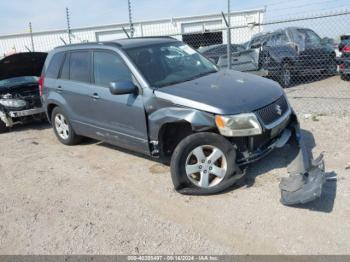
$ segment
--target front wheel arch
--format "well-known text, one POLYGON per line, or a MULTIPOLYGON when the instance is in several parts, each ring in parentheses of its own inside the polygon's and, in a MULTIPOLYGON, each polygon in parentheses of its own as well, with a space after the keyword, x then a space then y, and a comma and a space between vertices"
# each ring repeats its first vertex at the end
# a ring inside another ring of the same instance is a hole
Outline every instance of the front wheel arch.
POLYGON ((177 122, 172 122, 164 123, 161 127, 158 134, 158 138, 159 144, 160 154, 163 161, 168 164, 170 163, 170 159, 177 145, 185 138, 189 135, 193 134, 193 127, 189 122, 185 121, 179 121, 177 122))

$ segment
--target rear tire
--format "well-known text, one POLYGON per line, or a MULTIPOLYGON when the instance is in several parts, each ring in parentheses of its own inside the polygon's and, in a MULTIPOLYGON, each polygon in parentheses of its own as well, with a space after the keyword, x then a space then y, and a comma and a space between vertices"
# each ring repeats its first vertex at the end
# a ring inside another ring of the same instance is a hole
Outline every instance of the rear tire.
POLYGON ((52 115, 51 120, 55 135, 62 144, 69 145, 74 145, 78 144, 81 140, 81 137, 77 135, 76 134, 73 129, 67 116, 61 108, 57 107, 55 107, 52 113, 52 115))
POLYGON ((8 130, 8 128, 5 123, 1 120, 0 121, 0 134, 3 133, 7 132, 8 130))
POLYGON ((178 145, 174 151, 171 161, 171 175, 175 190, 182 194, 189 195, 203 195, 214 194, 222 191, 233 185, 240 177, 239 174, 242 174, 236 163, 236 152, 232 144, 227 139, 217 134, 204 132, 190 135, 183 139, 178 145))
POLYGON ((335 56, 333 57, 331 57, 329 63, 327 72, 328 76, 333 76, 337 74, 337 62, 335 56))
POLYGON ((345 81, 349 81, 350 79, 350 75, 345 74, 341 74, 341 79, 345 81))

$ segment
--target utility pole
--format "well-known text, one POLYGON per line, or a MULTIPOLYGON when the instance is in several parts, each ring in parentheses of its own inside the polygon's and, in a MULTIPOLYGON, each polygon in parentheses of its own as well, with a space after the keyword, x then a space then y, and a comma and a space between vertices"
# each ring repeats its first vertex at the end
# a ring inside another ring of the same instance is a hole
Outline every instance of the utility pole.
POLYGON ((130 34, 131 39, 134 35, 134 26, 132 20, 132 15, 131 4, 131 0, 128 0, 128 8, 129 18, 130 34))
POLYGON ((70 20, 70 16, 68 7, 66 7, 66 14, 67 26, 67 30, 69 42, 70 45, 71 43, 71 33, 70 20))
POLYGON ((228 23, 227 30, 227 62, 228 60, 227 65, 228 69, 231 69, 231 31, 230 27, 231 25, 231 21, 230 17, 231 13, 230 0, 227 0, 228 8, 228 14, 227 25, 228 23))
POLYGON ((33 23, 29 22, 29 30, 31 41, 31 51, 33 52, 35 51, 34 44, 33 35, 32 24, 33 23))

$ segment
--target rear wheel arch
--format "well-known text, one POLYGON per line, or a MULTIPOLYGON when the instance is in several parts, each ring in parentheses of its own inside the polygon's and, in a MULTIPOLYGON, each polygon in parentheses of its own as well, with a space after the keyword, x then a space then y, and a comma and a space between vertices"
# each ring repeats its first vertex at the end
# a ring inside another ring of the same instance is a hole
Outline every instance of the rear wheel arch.
POLYGON ((54 103, 50 103, 47 107, 47 115, 50 122, 51 122, 52 114, 53 111, 55 107, 58 107, 58 105, 54 103))

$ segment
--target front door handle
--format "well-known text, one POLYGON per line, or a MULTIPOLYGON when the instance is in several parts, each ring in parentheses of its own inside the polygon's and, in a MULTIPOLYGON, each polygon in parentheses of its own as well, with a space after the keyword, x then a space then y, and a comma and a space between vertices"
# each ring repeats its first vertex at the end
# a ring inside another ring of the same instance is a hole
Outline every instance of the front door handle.
POLYGON ((95 93, 90 97, 95 100, 100 99, 99 95, 96 93, 95 93))

